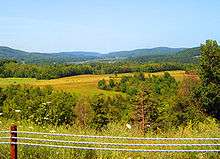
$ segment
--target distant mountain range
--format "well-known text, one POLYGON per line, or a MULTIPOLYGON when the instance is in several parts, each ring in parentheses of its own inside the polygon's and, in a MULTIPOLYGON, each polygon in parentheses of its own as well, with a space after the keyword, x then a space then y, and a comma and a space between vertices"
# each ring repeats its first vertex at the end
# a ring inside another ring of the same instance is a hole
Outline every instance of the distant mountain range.
POLYGON ((187 59, 191 60, 194 57, 199 56, 199 49, 198 47, 194 48, 175 48, 163 47, 159 47, 148 49, 139 49, 128 51, 122 51, 112 52, 107 54, 103 54, 96 52, 92 52, 74 51, 70 52, 48 53, 36 53, 23 51, 14 49, 7 47, 0 46, 0 59, 13 59, 29 63, 39 63, 50 62, 48 63, 55 62, 61 63, 70 62, 76 62, 92 60, 112 59, 110 60, 119 59, 124 59, 128 58, 129 59, 133 58, 150 59, 161 57, 161 58, 166 57, 180 59, 187 59))
POLYGON ((160 47, 155 47, 157 48, 145 49, 139 49, 128 51, 124 51, 112 52, 107 54, 108 57, 125 57, 123 58, 130 57, 134 57, 145 56, 154 55, 158 55, 173 54, 178 52, 181 51, 185 50, 187 48, 176 48, 160 47))

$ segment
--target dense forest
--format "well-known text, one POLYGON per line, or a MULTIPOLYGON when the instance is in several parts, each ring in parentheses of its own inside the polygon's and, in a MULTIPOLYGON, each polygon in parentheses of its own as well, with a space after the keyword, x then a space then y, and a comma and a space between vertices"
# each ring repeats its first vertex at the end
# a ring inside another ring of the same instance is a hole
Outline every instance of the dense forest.
POLYGON ((129 62, 116 62, 112 63, 100 62, 85 64, 63 64, 49 65, 43 64, 45 65, 27 64, 22 64, 16 61, 12 60, 1 60, 0 63, 0 77, 6 78, 7 77, 33 78, 40 79, 52 79, 56 78, 72 76, 84 74, 114 74, 121 73, 138 72, 142 71, 147 72, 154 72, 174 70, 186 70, 190 69, 195 66, 188 64, 166 63, 145 63, 141 64, 136 62, 131 63, 129 62))

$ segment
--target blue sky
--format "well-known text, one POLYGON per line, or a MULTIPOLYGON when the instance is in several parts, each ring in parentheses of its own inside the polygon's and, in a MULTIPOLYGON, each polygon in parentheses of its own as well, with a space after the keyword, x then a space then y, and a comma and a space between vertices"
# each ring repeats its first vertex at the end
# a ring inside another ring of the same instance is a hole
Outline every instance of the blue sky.
POLYGON ((7 46, 28 51, 48 52, 71 51, 76 50, 104 52, 102 53, 121 50, 128 50, 138 48, 149 48, 161 46, 176 47, 191 47, 196 46, 208 39, 220 40, 220 0, 186 0, 182 1, 172 0, 14 0, 12 1, 0 0, 0 46, 7 46))

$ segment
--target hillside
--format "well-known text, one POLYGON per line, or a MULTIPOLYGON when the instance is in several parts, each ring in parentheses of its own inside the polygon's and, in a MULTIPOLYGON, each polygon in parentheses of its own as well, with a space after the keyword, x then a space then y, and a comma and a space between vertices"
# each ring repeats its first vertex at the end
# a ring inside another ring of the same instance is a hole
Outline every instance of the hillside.
POLYGON ((143 62, 147 62, 151 61, 156 62, 170 62, 187 63, 197 63, 198 61, 198 57, 200 56, 200 52, 199 47, 193 47, 195 48, 190 48, 179 51, 175 53, 165 54, 153 54, 145 56, 134 57, 130 57, 129 60, 134 61, 143 62))
POLYGON ((69 52, 51 53, 35 53, 27 52, 10 48, 8 47, 1 47, 0 45, 0 58, 9 59, 15 59, 19 61, 23 61, 29 63, 35 63, 54 62, 58 63, 67 62, 75 62, 88 60, 96 58, 98 58, 102 55, 100 53, 92 52, 87 52, 79 51, 69 52))
POLYGON ((6 58, 21 59, 25 58, 30 54, 28 53, 27 52, 14 49, 7 47, 0 46, 0 58, 6 58))
POLYGON ((199 54, 199 47, 191 48, 177 48, 159 47, 148 49, 139 49, 128 51, 124 51, 112 52, 107 54, 103 54, 96 52, 73 51, 71 52, 48 53, 27 52, 10 48, 8 47, 0 47, 0 58, 9 59, 14 59, 27 63, 76 63, 84 61, 95 60, 116 60, 128 59, 132 60, 145 62, 150 61, 154 61, 158 62, 165 61, 163 62, 171 61, 188 63, 189 62, 195 62, 196 58, 199 54))
POLYGON ((179 61, 184 62, 186 63, 189 62, 197 62, 198 60, 199 55, 200 57, 200 49, 199 47, 196 47, 188 49, 178 52, 174 57, 179 61))
POLYGON ((127 58, 133 57, 146 56, 157 55, 172 54, 177 53, 177 52, 185 50, 185 48, 177 48, 161 47, 155 47, 157 48, 145 49, 139 49, 128 51, 124 51, 112 52, 108 54, 107 53, 107 57, 113 57, 122 58, 120 57, 127 58))

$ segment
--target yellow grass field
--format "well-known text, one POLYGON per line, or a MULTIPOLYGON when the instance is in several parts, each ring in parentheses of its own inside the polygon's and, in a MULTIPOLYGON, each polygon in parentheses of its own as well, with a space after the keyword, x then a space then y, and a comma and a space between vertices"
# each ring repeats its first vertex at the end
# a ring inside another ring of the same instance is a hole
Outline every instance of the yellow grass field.
MULTIPOLYGON (((101 90, 97 88, 97 84, 99 80, 104 79, 109 80, 110 77, 114 77, 114 75, 109 74, 111 75, 82 75, 67 77, 57 79, 47 80, 38 80, 31 78, 0 78, 0 87, 6 87, 7 85, 14 84, 19 84, 23 85, 24 84, 34 86, 44 87, 49 85, 53 87, 56 90, 62 90, 64 91, 76 93, 78 95, 94 95, 100 93, 109 94, 113 94, 117 92, 101 90)), ((185 72, 183 71, 168 71, 175 79, 179 81, 183 79, 185 72)), ((156 73, 145 73, 146 78, 150 75, 163 75, 163 72, 158 72, 156 73)), ((124 75, 132 75, 132 73, 127 73, 125 74, 119 74, 118 77, 120 77, 124 75)))

